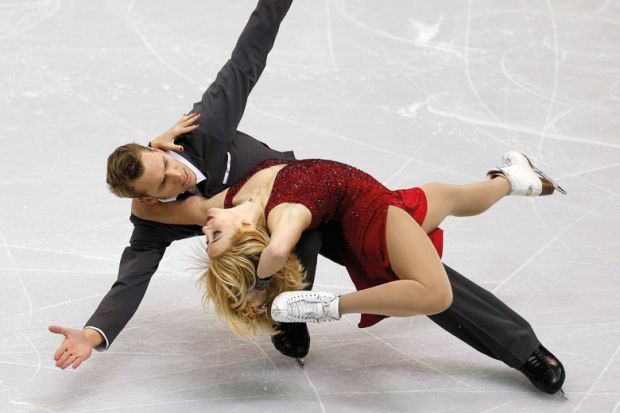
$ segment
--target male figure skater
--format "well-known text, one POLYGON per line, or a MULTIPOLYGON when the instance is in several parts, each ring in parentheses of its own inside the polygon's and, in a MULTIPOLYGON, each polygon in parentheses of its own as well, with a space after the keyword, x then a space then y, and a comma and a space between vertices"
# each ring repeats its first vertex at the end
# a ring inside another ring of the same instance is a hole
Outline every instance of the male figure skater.
MULTIPOLYGON (((262 73, 282 20, 293 0, 260 0, 240 36, 231 56, 200 100, 193 105, 192 113, 201 115, 200 124, 176 140, 183 148, 182 153, 165 152, 132 144, 123 146, 114 151, 108 161, 108 183, 112 191, 120 196, 133 198, 131 220, 134 226, 129 246, 125 248, 120 262, 118 278, 82 330, 50 325, 50 331, 66 337, 54 356, 57 366, 64 369, 70 365, 76 368, 92 354, 92 348, 106 351, 136 311, 167 247, 174 241, 201 234, 201 227, 163 224, 138 218, 139 211, 151 204, 194 194, 210 197, 241 180, 260 161, 271 158, 294 159, 293 152, 278 152, 248 135, 236 130, 245 108, 248 96, 262 73)), ((523 372, 536 387, 544 392, 553 393, 560 389, 564 380, 564 369, 560 362, 542 346, 528 323, 493 295, 446 266, 453 291, 453 305, 444 312, 430 317, 435 323, 481 352, 523 372)), ((340 234, 335 224, 325 224, 320 229, 305 233, 295 250, 307 271, 307 282, 313 283, 318 252, 339 263, 340 234)), ((310 338, 305 324, 282 324, 272 341, 277 350, 290 357, 303 358, 309 351, 310 338)), ((158 145, 166 147, 165 142, 153 142, 158 145)))

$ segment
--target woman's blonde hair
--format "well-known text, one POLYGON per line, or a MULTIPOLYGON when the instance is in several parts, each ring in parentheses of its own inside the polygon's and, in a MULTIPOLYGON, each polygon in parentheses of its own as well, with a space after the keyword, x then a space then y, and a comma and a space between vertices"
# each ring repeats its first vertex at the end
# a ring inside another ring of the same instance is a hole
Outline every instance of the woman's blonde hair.
MULTIPOLYGON (((267 232, 260 225, 255 229, 239 231, 232 239, 231 247, 221 254, 210 259, 206 270, 201 276, 198 281, 204 290, 203 299, 204 305, 210 301, 214 304, 217 315, 228 322, 233 333, 239 337, 253 337, 259 332, 270 334, 277 333, 267 312, 260 314, 253 319, 247 315, 235 310, 245 299, 249 290, 254 287, 256 279, 256 269, 262 250, 268 245, 270 237, 267 232)), ((291 253, 284 267, 274 275, 267 290, 267 303, 271 303, 275 296, 284 291, 300 290, 307 286, 304 282, 304 270, 296 255, 291 253)))

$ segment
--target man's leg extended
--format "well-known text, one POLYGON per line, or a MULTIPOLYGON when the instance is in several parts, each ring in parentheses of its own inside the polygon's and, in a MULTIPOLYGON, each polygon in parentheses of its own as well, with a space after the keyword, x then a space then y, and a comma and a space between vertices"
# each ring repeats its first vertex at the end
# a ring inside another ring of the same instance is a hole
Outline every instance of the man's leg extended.
POLYGON ((529 323, 490 292, 479 286, 444 264, 453 289, 453 301, 451 307, 444 312, 428 317, 444 329, 484 354, 499 360, 523 373, 535 387, 546 393, 552 394, 560 390, 565 379, 565 372, 561 362, 540 343, 529 323))
POLYGON ((453 303, 449 309, 441 313, 428 317, 444 329, 484 354, 501 361, 511 367, 519 369, 540 343, 529 323, 491 293, 466 278, 453 269, 444 264, 447 273, 453 290, 453 303))

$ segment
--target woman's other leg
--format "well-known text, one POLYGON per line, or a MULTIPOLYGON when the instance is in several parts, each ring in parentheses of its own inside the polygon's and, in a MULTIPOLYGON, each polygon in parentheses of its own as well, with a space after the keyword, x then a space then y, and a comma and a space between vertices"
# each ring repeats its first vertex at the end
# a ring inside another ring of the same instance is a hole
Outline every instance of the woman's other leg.
POLYGON ((467 185, 428 184, 421 187, 427 196, 428 204, 428 213, 422 226, 427 233, 438 227, 446 216, 470 216, 480 214, 506 195, 536 196, 551 195, 556 190, 566 195, 566 191, 540 170, 534 166, 526 156, 518 152, 510 151, 503 154, 503 165, 494 170, 489 171, 487 175, 495 177, 490 180, 467 185))
POLYGON ((438 227, 447 216, 454 216, 461 217, 478 215, 485 211, 509 193, 510 189, 510 185, 507 179, 502 176, 498 176, 494 179, 463 185, 457 185, 437 183, 431 183, 420 186, 426 195, 428 208, 422 227, 426 233, 429 233, 438 227))
POLYGON ((341 296, 339 306, 340 314, 360 313, 396 316, 428 315, 442 312, 450 306, 452 299, 451 287, 444 268, 436 251, 426 234, 408 213, 399 208, 390 206, 387 213, 386 238, 388 255, 391 267, 400 280, 395 281, 341 296))

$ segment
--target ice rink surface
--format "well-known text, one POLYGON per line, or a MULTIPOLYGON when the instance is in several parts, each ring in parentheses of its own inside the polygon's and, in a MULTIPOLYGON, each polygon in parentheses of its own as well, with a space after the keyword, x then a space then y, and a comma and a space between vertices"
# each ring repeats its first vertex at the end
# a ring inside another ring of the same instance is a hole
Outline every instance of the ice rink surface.
MULTIPOLYGON (((620 412, 620 27, 620 4, 616 1, 459 1, 297 0, 290 9, 264 73, 251 98, 240 128, 278 149, 294 149, 298 158, 319 157, 344 161, 368 171, 391 188, 409 187, 432 181, 464 183, 479 179, 510 149, 525 151, 569 192, 541 199, 507 198, 482 217, 447 220, 444 261, 500 297, 531 323, 543 344, 561 359, 567 371, 566 399, 537 392, 520 373, 467 347, 424 317, 387 320, 365 331, 356 328, 357 317, 311 327, 312 347, 304 369, 277 352, 265 336, 252 342, 239 341, 200 304, 193 258, 205 244, 201 237, 174 244, 167 252, 136 315, 106 353, 96 353, 77 370, 58 370, 51 357, 62 339, 46 331, 50 323, 81 328, 115 280, 119 258, 130 237, 129 202, 110 195, 105 184, 105 158, 116 146, 133 141, 144 143, 168 127, 198 99, 227 58, 256 1, 121 1, 1 0, 0 5, 0 191, 0 412, 205 412, 209 411, 322 412, 620 412)), ((339 293, 354 290, 344 268, 321 259, 314 288, 339 293)))

